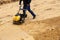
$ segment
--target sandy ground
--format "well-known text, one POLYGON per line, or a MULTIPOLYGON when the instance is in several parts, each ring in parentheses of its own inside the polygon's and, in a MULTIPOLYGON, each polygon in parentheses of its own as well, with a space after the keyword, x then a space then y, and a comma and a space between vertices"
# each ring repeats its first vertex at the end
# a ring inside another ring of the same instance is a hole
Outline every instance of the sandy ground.
POLYGON ((27 11, 27 13, 28 17, 26 19, 24 24, 20 25, 13 25, 12 22, 12 18, 17 12, 19 7, 18 2, 11 3, 2 5, 0 7, 0 40, 60 40, 60 0, 33 0, 31 4, 31 7, 32 9, 35 13, 37 15, 36 19, 32 19, 32 18, 31 14, 27 11))

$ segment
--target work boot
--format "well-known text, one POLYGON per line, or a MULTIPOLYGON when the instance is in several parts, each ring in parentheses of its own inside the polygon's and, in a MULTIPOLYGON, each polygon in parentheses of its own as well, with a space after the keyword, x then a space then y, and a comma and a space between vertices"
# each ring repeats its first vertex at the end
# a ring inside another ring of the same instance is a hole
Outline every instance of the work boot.
POLYGON ((36 17, 36 15, 34 15, 33 18, 34 20, 36 17))
POLYGON ((28 17, 27 16, 27 14, 23 14, 24 18, 28 17))
POLYGON ((25 14, 25 18, 27 18, 27 14, 25 14))

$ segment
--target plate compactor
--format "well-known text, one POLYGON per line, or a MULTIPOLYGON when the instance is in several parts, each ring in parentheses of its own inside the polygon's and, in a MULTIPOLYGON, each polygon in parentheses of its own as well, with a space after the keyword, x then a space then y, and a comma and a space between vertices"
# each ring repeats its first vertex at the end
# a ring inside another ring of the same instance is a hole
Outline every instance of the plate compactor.
POLYGON ((22 9, 21 8, 21 6, 17 14, 13 17, 13 24, 19 25, 20 24, 24 23, 25 19, 25 17, 26 17, 28 16, 20 13, 19 12, 21 10, 24 10, 22 9))

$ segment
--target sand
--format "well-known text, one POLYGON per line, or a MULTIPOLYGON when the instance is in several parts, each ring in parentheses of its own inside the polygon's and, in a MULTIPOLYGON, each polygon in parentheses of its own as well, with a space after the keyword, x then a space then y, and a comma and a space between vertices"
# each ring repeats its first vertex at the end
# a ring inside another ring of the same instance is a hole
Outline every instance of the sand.
MULTIPOLYGON (((12 19, 13 17, 17 12, 19 8, 19 4, 18 6, 19 3, 17 2, 6 4, 0 6, 0 40, 60 40, 60 0, 33 0, 31 4, 31 9, 35 12, 36 16, 36 19, 32 19, 32 18, 31 14, 27 11, 27 15, 28 15, 25 21, 26 22, 21 25, 13 25, 12 23, 12 19)), ((22 11, 21 10, 21 12, 22 12, 22 11)))

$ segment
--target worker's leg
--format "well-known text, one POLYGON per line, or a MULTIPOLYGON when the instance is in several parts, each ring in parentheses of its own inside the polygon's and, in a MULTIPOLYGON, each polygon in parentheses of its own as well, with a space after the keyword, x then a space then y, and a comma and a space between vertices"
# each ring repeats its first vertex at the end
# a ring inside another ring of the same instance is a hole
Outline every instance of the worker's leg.
POLYGON ((32 14, 33 18, 34 20, 36 16, 34 13, 30 8, 30 6, 31 5, 27 6, 27 10, 32 14))
MULTIPOLYGON (((23 10, 23 14, 26 14, 26 10, 23 10)), ((26 6, 24 4, 23 9, 26 9, 26 6)))
POLYGON ((26 10, 26 5, 24 5, 23 8, 23 13, 24 17, 27 17, 26 10))

